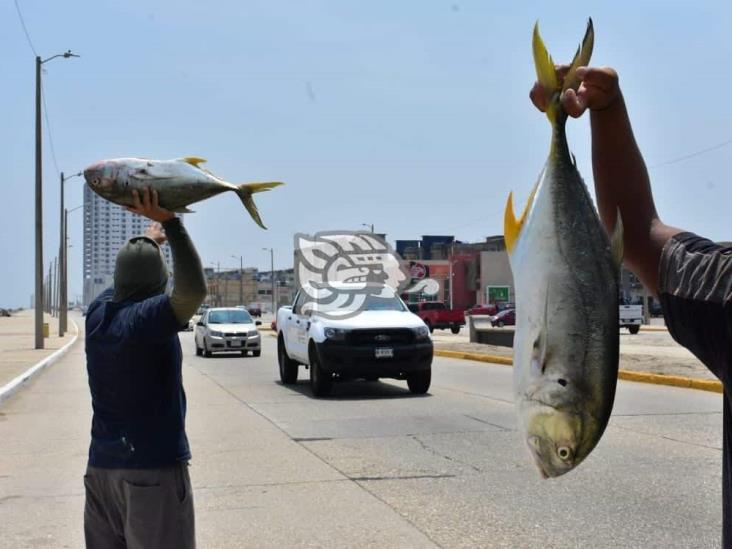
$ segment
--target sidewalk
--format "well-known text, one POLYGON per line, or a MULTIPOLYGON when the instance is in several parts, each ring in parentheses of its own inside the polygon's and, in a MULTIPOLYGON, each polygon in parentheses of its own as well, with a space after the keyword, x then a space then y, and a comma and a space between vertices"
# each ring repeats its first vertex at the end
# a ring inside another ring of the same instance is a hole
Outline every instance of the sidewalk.
POLYGON ((49 323, 49 337, 44 339, 44 349, 35 349, 35 338, 34 331, 35 313, 32 308, 15 313, 10 317, 0 317, 0 388, 71 341, 76 334, 76 329, 73 323, 69 320, 69 330, 62 339, 58 335, 58 319, 44 313, 44 321, 49 323))

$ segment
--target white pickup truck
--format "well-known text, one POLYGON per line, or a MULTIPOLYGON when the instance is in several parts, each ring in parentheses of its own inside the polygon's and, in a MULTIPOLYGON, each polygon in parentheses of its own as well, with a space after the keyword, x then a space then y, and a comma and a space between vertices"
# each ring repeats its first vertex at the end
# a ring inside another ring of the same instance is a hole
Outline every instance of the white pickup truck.
POLYGON ((280 377, 283 384, 294 384, 297 379, 299 366, 303 365, 310 370, 310 383, 315 396, 327 396, 331 391, 334 380, 362 379, 374 381, 382 377, 405 379, 412 393, 423 394, 428 391, 431 381, 431 366, 433 355, 433 346, 428 328, 420 318, 412 313, 393 291, 386 289, 387 297, 369 295, 354 314, 346 318, 333 319, 319 312, 317 303, 307 303, 307 293, 301 290, 296 295, 292 306, 281 307, 278 311, 276 321, 278 344, 278 357, 280 377))
POLYGON ((631 334, 637 334, 643 322, 643 305, 625 305, 621 304, 619 307, 619 324, 620 328, 626 327, 631 334))

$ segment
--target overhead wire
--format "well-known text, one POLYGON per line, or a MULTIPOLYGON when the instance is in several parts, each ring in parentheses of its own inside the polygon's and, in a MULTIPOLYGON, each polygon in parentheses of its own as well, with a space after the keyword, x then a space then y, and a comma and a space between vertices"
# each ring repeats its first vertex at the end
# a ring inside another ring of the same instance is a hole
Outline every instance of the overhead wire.
POLYGON ((25 22, 17 0, 14 0, 15 7, 22 27, 29 45, 32 51, 37 58, 38 56, 34 46, 29 33, 25 24, 25 22))

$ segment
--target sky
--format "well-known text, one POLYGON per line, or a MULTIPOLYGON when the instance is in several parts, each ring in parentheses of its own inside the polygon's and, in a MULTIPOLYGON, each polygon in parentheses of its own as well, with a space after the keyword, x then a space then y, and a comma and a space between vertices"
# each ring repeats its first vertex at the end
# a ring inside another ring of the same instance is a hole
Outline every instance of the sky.
MULTIPOLYGON (((729 97, 732 86, 732 4, 720 1, 498 2, 487 0, 372 0, 368 2, 297 0, 227 0, 91 1, 3 0, 0 4, 0 67, 4 76, 0 92, 3 125, 0 134, 3 201, 0 219, 0 307, 28 306, 34 285, 34 125, 35 51, 44 59, 70 49, 82 57, 45 63, 43 78, 49 128, 44 121, 44 264, 58 253, 59 172, 74 173, 101 159, 132 156, 162 159, 192 156, 207 158, 210 171, 232 183, 281 180, 287 185, 255 197, 268 231, 257 228, 232 192, 193 205, 184 221, 205 264, 235 269, 243 255, 245 265, 269 270, 269 248, 274 248, 275 268, 292 267, 293 233, 358 228, 371 224, 391 241, 444 233, 467 242, 502 233, 503 210, 510 190, 523 204, 548 154, 550 129, 546 118, 531 106, 527 95, 535 76, 531 52, 531 30, 538 19, 549 51, 557 62, 570 61, 591 15, 596 29, 592 64, 617 68, 637 139, 649 167, 657 208, 664 222, 719 240, 732 240, 729 215, 732 193, 727 171, 732 151, 732 114, 729 97), (24 33, 15 5, 20 8, 32 46, 24 33)), ((69 298, 82 294, 82 210, 70 214, 69 298)), ((581 171, 592 192, 589 122, 586 117, 568 123, 568 139, 581 171)), ((82 204, 82 178, 68 180, 66 204, 69 209, 82 204)))

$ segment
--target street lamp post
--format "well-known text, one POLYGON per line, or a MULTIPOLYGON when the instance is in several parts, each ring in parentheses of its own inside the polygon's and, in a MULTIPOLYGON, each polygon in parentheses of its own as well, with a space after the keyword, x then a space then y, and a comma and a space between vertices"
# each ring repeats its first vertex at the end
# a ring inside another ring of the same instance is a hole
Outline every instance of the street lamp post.
MULTIPOLYGON (((240 262, 240 268, 239 272, 240 276, 240 284, 239 301, 239 305, 245 305, 244 303, 243 290, 243 256, 239 256, 240 262)), ((231 257, 236 259, 237 257, 238 256, 232 255, 231 256, 231 257)))
POLYGON ((67 288, 67 279, 66 281, 67 269, 66 246, 67 231, 66 224, 67 220, 65 206, 65 181, 78 176, 82 176, 82 171, 66 177, 62 171, 60 177, 60 242, 59 259, 61 266, 62 275, 60 279, 61 285, 61 290, 59 294, 59 336, 62 337, 67 330, 67 315, 68 311, 67 288))
POLYGON ((62 248, 63 254, 63 259, 61 263, 61 290, 60 295, 61 305, 59 321, 59 333, 62 337, 68 329, 67 321, 68 309, 68 241, 68 214, 83 207, 83 204, 69 210, 64 208, 63 226, 62 229, 62 238, 63 244, 62 248))
POLYGON ((58 54, 44 60, 39 56, 36 57, 35 131, 35 267, 35 349, 44 349, 43 328, 43 307, 44 303, 43 272, 43 243, 42 232, 43 228, 42 217, 42 150, 41 107, 41 69, 43 64, 59 57, 69 58, 80 56, 73 54, 70 50, 63 54, 58 54))
POLYGON ((262 248, 262 250, 270 252, 271 258, 271 275, 272 297, 272 312, 275 316, 277 312, 276 307, 275 281, 274 273, 273 252, 273 248, 262 248))
POLYGON ((374 233, 374 226, 375 225, 371 224, 362 223, 361 225, 365 227, 370 228, 370 232, 373 233, 374 233))

